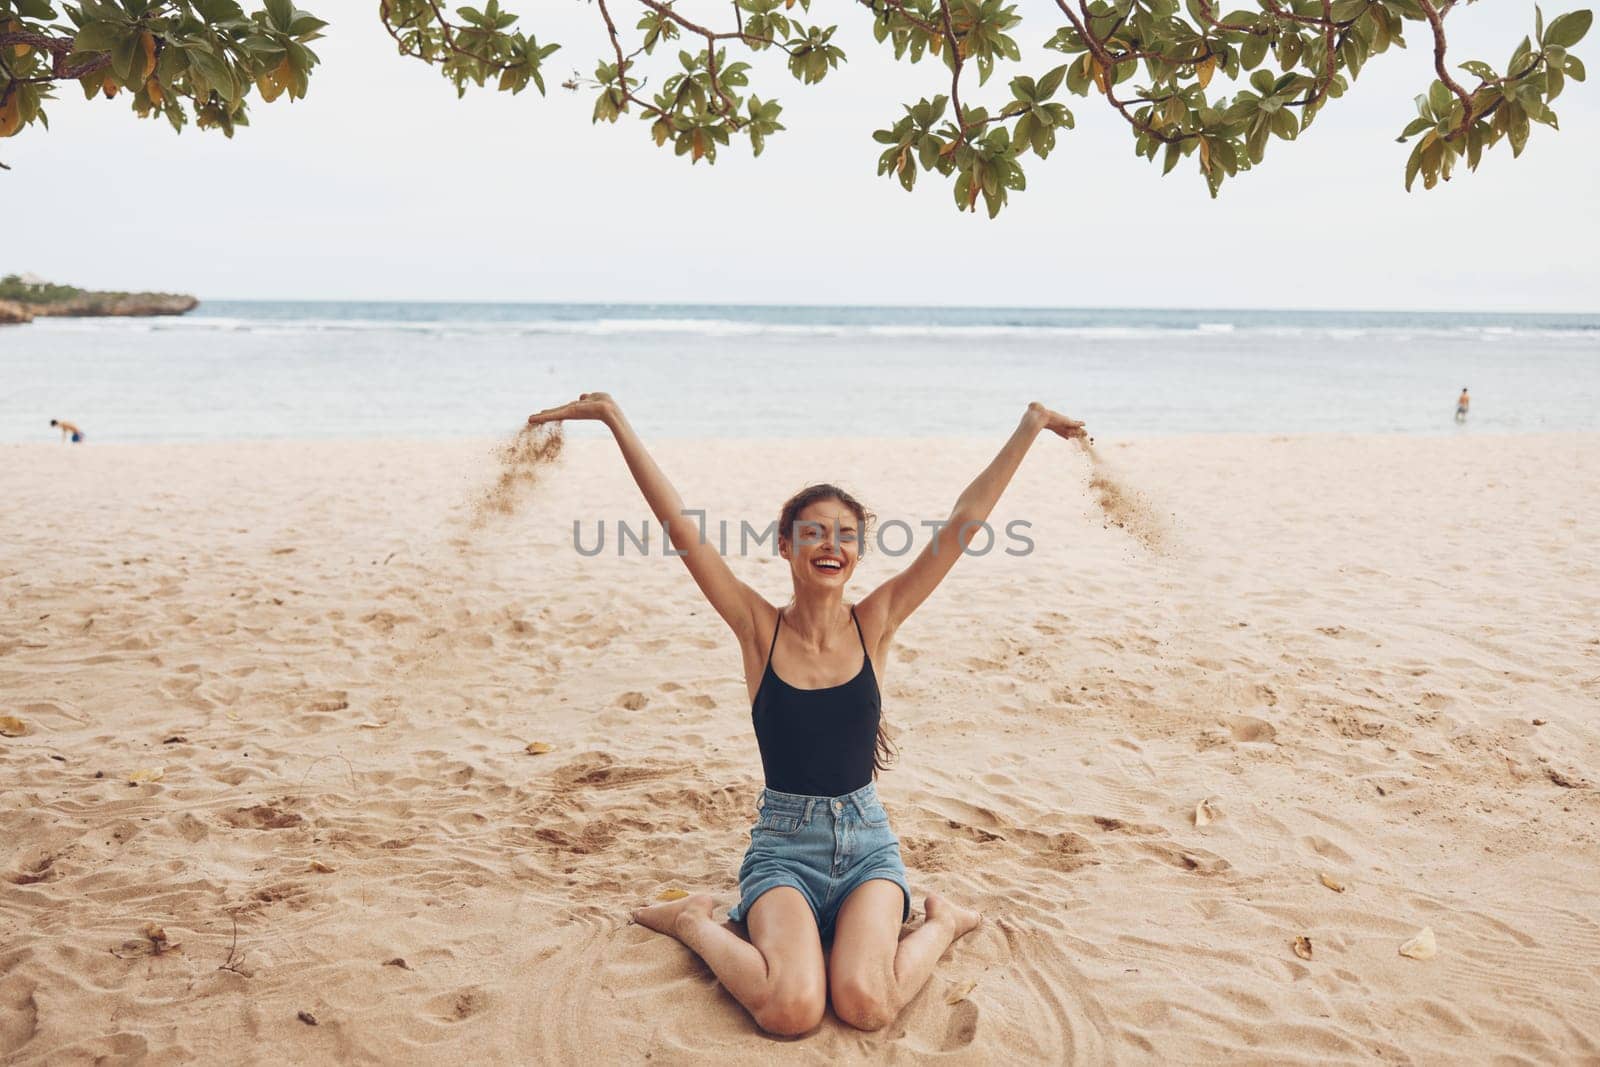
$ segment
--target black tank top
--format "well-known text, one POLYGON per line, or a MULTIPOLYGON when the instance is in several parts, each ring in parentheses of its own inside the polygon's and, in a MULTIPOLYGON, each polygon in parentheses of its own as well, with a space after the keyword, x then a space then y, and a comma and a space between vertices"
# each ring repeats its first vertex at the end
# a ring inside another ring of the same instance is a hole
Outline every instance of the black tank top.
POLYGON ((871 783, 881 707, 880 693, 853 605, 850 612, 862 644, 863 664, 856 676, 843 684, 817 689, 799 689, 783 681, 774 670, 772 657, 783 615, 780 610, 767 662, 751 710, 768 789, 809 796, 841 796, 871 783))

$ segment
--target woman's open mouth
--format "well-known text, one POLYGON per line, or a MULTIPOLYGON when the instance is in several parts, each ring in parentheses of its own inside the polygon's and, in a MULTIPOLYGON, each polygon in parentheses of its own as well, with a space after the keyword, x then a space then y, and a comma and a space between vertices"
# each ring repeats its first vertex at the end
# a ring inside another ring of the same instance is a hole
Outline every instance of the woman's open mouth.
POLYGON ((813 560, 812 563, 813 568, 825 573, 834 574, 841 573, 843 569, 844 565, 842 560, 822 557, 813 560))

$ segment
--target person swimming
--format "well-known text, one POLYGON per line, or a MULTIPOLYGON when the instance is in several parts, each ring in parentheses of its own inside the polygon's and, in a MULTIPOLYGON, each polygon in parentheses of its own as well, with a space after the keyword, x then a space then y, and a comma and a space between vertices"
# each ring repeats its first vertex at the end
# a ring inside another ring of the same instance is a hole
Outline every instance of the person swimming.
POLYGON ((60 429, 62 433, 62 443, 82 443, 84 436, 80 428, 68 421, 52 419, 49 425, 60 429))

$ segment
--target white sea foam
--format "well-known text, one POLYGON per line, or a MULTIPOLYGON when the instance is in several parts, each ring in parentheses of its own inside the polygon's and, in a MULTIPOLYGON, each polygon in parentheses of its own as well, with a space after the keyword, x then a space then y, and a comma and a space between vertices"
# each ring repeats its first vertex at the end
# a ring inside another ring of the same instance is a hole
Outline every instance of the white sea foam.
POLYGON ((1347 325, 1209 321, 1167 324, 1142 323, 1113 324, 894 322, 839 323, 793 322, 697 317, 603 317, 591 319, 508 319, 246 318, 231 316, 197 316, 144 319, 39 319, 34 325, 36 329, 65 333, 215 332, 277 336, 386 333, 447 337, 560 335, 599 337, 626 337, 632 335, 919 340, 931 341, 1073 339, 1111 341, 1202 339, 1211 342, 1289 339, 1345 341, 1376 338, 1399 342, 1425 338, 1468 341, 1525 338, 1593 346, 1600 345, 1600 330, 1593 326, 1560 327, 1470 323, 1431 325, 1416 323, 1347 325))

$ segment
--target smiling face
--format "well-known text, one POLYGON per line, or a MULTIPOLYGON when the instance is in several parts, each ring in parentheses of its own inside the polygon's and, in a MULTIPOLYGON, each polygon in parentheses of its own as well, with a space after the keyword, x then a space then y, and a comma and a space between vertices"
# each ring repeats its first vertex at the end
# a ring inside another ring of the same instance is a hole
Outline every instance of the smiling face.
POLYGON ((789 562, 796 590, 808 585, 824 587, 842 587, 847 583, 859 559, 863 523, 851 508, 838 499, 827 498, 811 502, 797 513, 792 529, 780 531, 779 552, 789 562))

